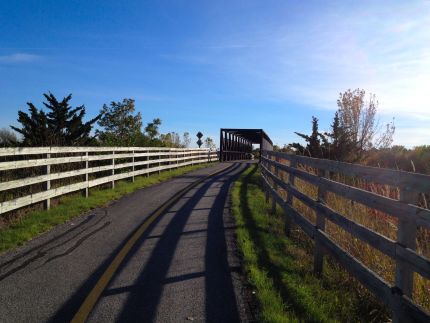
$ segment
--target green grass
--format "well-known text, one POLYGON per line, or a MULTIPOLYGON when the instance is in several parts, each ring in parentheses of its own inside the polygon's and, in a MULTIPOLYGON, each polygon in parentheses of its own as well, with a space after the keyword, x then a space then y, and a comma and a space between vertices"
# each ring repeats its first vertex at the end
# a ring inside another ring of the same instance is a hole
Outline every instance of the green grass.
POLYGON ((40 234, 47 231, 57 225, 65 222, 81 214, 94 208, 104 206, 110 202, 135 191, 141 188, 165 181, 171 178, 181 175, 190 171, 206 167, 210 164, 204 164, 189 166, 169 171, 165 171, 160 174, 153 174, 148 177, 144 176, 136 177, 134 183, 126 180, 119 181, 115 183, 115 189, 106 189, 94 188, 90 190, 88 199, 78 193, 60 198, 58 205, 48 210, 43 210, 30 212, 20 219, 13 222, 7 227, 0 230, 0 253, 11 249, 22 244, 40 234))
POLYGON ((279 208, 274 215, 270 214, 271 205, 265 203, 265 197, 261 187, 261 180, 257 165, 248 168, 234 185, 232 192, 232 207, 237 226, 237 235, 239 247, 243 255, 245 270, 249 281, 255 291, 256 297, 259 304, 259 321, 265 322, 356 322, 385 321, 384 311, 379 308, 367 294, 363 299, 363 289, 355 288, 358 284, 336 265, 325 262, 323 278, 319 279, 313 274, 312 253, 301 242, 286 237, 284 233, 285 217, 279 208))

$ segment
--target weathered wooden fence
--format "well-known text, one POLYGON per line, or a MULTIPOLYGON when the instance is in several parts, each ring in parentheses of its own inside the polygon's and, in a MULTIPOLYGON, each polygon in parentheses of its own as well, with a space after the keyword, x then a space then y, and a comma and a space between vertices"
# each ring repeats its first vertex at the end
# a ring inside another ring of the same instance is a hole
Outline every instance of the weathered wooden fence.
POLYGON ((413 279, 415 272, 426 279, 430 279, 430 260, 416 252, 416 241, 418 227, 430 228, 430 210, 418 206, 419 193, 430 192, 430 176, 408 172, 385 169, 292 155, 264 150, 261 167, 266 194, 272 198, 273 208, 278 204, 286 213, 288 226, 289 221, 296 223, 305 233, 315 241, 314 258, 314 271, 320 275, 323 269, 323 258, 324 252, 331 255, 378 298, 392 310, 394 322, 430 322, 430 315, 423 308, 412 301, 413 279), (394 285, 388 283, 360 261, 342 248, 326 231, 326 219, 355 237, 395 260, 395 281, 394 285), (330 208, 325 201, 327 192, 333 193, 339 196, 385 213, 397 218, 397 242, 358 223, 330 208), (399 199, 394 199, 336 181, 334 174, 343 174, 347 176, 386 185, 400 189, 399 199), (297 199, 315 212, 316 218, 315 224, 293 207, 293 198, 297 199), (295 182, 298 178, 318 188, 317 200, 299 190, 295 182), (288 179, 284 180, 278 173, 288 174, 288 179), (312 167, 313 172, 306 170, 312 167))
POLYGON ((0 214, 8 212, 37 203, 44 202, 46 207, 49 208, 51 199, 66 194, 82 190, 87 197, 89 188, 108 183, 114 187, 116 181, 123 179, 130 178, 134 181, 135 176, 153 173, 189 165, 213 161, 217 161, 217 154, 215 150, 201 149, 182 149, 153 147, 149 148, 133 147, 43 147, 39 148, 0 148, 0 192, 3 198, 0 204, 0 214))

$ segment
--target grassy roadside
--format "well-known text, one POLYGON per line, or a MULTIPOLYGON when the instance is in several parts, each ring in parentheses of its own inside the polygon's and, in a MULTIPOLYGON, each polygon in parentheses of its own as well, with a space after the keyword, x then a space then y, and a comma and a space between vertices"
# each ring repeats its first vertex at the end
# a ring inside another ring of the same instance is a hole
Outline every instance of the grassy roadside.
POLYGON ((259 320, 264 322, 379 322, 387 320, 386 314, 371 297, 364 292, 357 285, 343 270, 333 264, 326 264, 324 275, 321 280, 313 275, 312 253, 303 243, 292 238, 287 238, 284 234, 284 218, 280 209, 273 215, 269 215, 270 205, 265 204, 265 197, 261 188, 259 171, 257 165, 247 169, 235 184, 232 191, 232 209, 236 220, 238 243, 244 258, 244 264, 248 279, 255 291, 257 300, 259 304, 259 320))
POLYGON ((59 199, 58 205, 49 210, 45 210, 30 212, 24 217, 7 227, 0 230, 0 253, 21 245, 27 241, 59 224, 63 223, 91 209, 103 206, 116 199, 142 188, 165 181, 171 178, 182 175, 188 172, 202 168, 207 167, 208 163, 194 165, 168 171, 161 172, 161 174, 153 174, 148 177, 142 176, 136 177, 134 184, 128 180, 122 180, 115 183, 115 189, 104 189, 96 188, 90 189, 90 194, 88 198, 83 197, 80 193, 66 196, 59 199))

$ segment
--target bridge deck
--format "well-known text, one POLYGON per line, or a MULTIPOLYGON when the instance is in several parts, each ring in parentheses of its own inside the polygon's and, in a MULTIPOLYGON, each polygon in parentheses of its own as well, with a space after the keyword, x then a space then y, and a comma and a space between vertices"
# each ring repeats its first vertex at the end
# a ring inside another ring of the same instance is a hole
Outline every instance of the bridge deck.
POLYGON ((0 317, 9 322, 69 321, 78 313, 87 312, 89 321, 96 322, 118 321, 127 322, 172 322, 197 321, 226 322, 247 321, 246 304, 234 238, 234 223, 228 211, 228 190, 233 181, 247 165, 238 162, 211 178, 205 180, 193 188, 167 209, 140 235, 113 275, 106 288, 102 288, 100 296, 93 292, 100 283, 100 278, 108 272, 116 256, 122 252, 135 231, 164 203, 189 184, 227 166, 221 163, 136 192, 125 197, 105 208, 96 209, 41 236, 15 251, 0 256, 0 317), (92 302, 95 306, 81 307, 92 302))

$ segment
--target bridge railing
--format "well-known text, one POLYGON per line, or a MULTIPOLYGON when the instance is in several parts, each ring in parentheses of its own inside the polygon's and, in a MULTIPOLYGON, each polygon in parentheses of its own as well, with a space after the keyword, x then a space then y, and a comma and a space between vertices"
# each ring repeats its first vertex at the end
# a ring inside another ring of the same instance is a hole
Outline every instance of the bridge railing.
POLYGON ((207 149, 191 149, 148 147, 40 147, 38 148, 0 148, 0 214, 16 210, 37 203, 44 202, 46 208, 49 208, 51 199, 73 192, 83 191, 87 197, 89 188, 104 184, 108 184, 114 187, 116 181, 128 178, 134 181, 135 176, 153 173, 189 165, 209 162, 218 160, 216 151, 207 149))
POLYGON ((315 242, 314 253, 314 270, 317 275, 321 275, 323 268, 323 255, 328 254, 335 258, 347 271, 365 286, 392 311, 395 322, 430 322, 430 313, 413 301, 414 277, 416 272, 425 280, 430 279, 430 260, 417 251, 417 233, 430 228, 430 210, 419 205, 419 199, 425 200, 425 193, 430 193, 430 176, 426 175, 312 158, 264 150, 261 162, 261 168, 267 201, 271 196, 273 211, 279 205, 286 213, 286 232, 288 235, 292 222, 299 226, 315 242), (342 230, 351 240, 363 242, 373 250, 389 257, 393 264, 394 282, 388 282, 379 275, 346 249, 331 232, 338 232, 342 230), (367 215, 370 209, 375 216, 386 216, 395 219, 389 224, 397 230, 390 238, 374 229, 357 222, 351 215, 357 211, 356 207, 364 207, 367 215), (333 209, 328 200, 342 199, 350 207, 341 211, 333 209), (370 189, 365 189, 376 183, 385 187, 385 192, 392 193, 390 198, 370 189), (304 216, 305 210, 310 210, 313 216, 304 216), (361 187, 354 185, 358 182, 368 184, 361 187), (327 230, 327 225, 341 230, 327 230), (302 188, 307 185, 308 191, 302 188), (349 217, 342 213, 350 213, 349 217))

